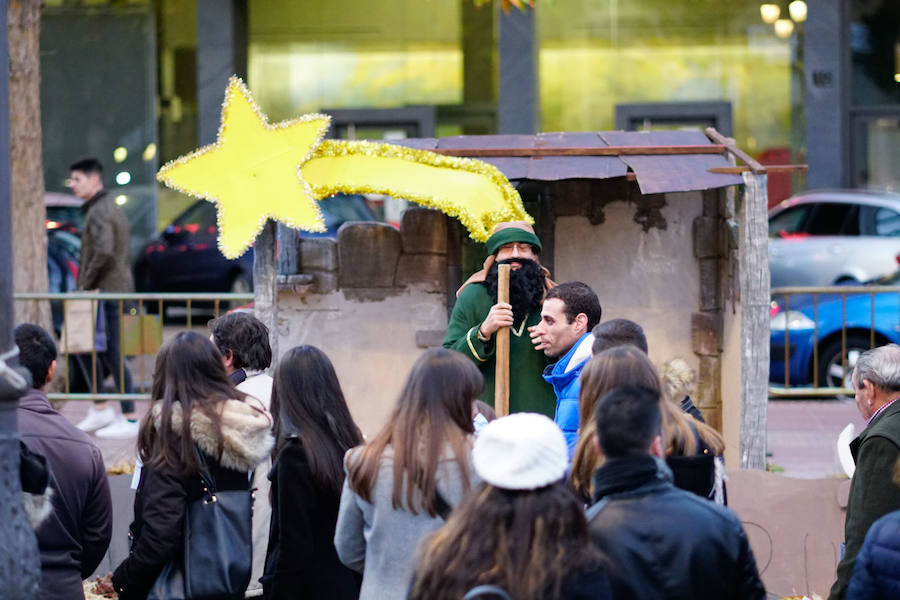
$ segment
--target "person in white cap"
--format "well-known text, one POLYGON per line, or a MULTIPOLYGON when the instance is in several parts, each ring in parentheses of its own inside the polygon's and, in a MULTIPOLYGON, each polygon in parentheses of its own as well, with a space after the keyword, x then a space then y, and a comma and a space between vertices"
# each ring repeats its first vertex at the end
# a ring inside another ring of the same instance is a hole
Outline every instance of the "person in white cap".
POLYGON ((408 598, 419 600, 457 600, 461 598, 495 597, 519 600, 604 599, 613 597, 603 555, 591 546, 582 507, 563 480, 567 465, 567 447, 561 429, 547 416, 533 413, 519 413, 498 419, 486 425, 476 440, 473 451, 473 467, 483 483, 471 492, 451 514, 445 526, 424 541, 420 549, 421 560, 408 598))

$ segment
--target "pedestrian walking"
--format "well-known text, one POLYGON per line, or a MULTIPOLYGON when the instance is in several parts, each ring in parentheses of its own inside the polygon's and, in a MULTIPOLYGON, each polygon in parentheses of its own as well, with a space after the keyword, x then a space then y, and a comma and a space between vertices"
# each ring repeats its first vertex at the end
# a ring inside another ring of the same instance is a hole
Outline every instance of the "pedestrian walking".
MULTIPOLYGON (((151 392, 152 406, 141 422, 138 440, 138 452, 143 464, 134 502, 134 520, 129 528, 132 542, 129 556, 114 570, 112 582, 120 600, 145 599, 166 566, 191 559, 182 555, 185 547, 184 529, 189 505, 201 503, 206 497, 201 471, 210 475, 218 492, 233 490, 250 490, 250 478, 255 467, 269 455, 273 445, 272 420, 259 401, 237 390, 226 375, 221 355, 207 338, 195 332, 181 332, 161 349, 157 357, 151 392)), ((209 562, 214 562, 233 549, 220 547, 209 562)), ((247 513, 248 540, 249 546, 249 517, 247 513)), ((249 555, 246 566, 249 580, 249 555)))
POLYGON ((566 442, 560 429, 547 416, 531 413, 520 413, 497 419, 485 426, 474 445, 473 466, 483 482, 468 495, 440 530, 426 538, 420 553, 422 557, 410 594, 412 600, 458 600, 471 591, 490 586, 503 590, 509 598, 520 600, 598 600, 613 598, 603 556, 591 543, 582 506, 564 482, 568 459, 566 442))
MULTIPOLYGON (((130 235, 127 217, 108 192, 104 189, 102 164, 96 158, 86 158, 70 165, 70 186, 75 196, 83 200, 82 212, 84 216, 77 286, 79 290, 93 290, 124 293, 135 291, 129 257, 130 235)), ((121 308, 118 300, 102 300, 106 341, 106 351, 96 353, 100 368, 99 382, 111 374, 118 393, 132 394, 132 376, 121 352, 120 328, 121 324, 121 308)), ((86 417, 77 424, 78 428, 89 433, 94 432, 97 437, 111 439, 128 439, 139 434, 134 402, 127 400, 120 403, 122 415, 118 415, 103 401, 95 402, 90 408, 86 417)), ((90 390, 95 393, 102 390, 90 390)))
POLYGON ((262 585, 267 600, 295 599, 302 589, 302 597, 309 600, 319 599, 350 600, 359 597, 361 576, 340 562, 334 546, 334 537, 344 473, 342 462, 347 450, 363 443, 363 438, 350 413, 331 361, 320 349, 310 346, 299 346, 288 351, 276 369, 272 394, 272 406, 276 443, 273 453, 273 466, 269 476, 271 483, 271 519, 262 585))
POLYGON ((470 465, 473 405, 483 389, 483 378, 473 363, 459 353, 443 349, 433 349, 424 353, 415 363, 395 406, 385 425, 375 437, 361 448, 350 451, 345 459, 346 479, 343 487, 335 537, 336 549, 342 563, 364 575, 360 598, 364 600, 386 600, 406 598, 412 574, 416 546, 423 536, 441 527, 452 508, 457 505, 476 480, 470 465))

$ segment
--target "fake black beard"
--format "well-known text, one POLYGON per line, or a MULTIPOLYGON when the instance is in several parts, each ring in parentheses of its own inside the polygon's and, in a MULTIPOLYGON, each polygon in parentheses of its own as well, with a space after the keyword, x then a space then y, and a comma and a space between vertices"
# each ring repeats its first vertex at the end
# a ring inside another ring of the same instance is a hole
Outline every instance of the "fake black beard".
POLYGON ((520 269, 510 269, 509 293, 510 302, 512 306, 514 322, 518 324, 534 309, 540 308, 544 293, 545 275, 541 266, 535 261, 529 259, 517 258, 497 262, 493 264, 488 272, 484 283, 491 299, 496 303, 498 287, 498 264, 510 264, 514 262, 520 263, 520 269))

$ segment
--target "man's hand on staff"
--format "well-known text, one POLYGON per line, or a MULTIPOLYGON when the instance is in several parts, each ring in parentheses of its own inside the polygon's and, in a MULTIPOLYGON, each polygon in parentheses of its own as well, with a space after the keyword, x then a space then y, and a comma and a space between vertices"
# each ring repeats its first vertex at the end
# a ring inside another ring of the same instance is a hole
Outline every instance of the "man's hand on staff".
POLYGON ((514 323, 513 318, 513 314, 511 305, 507 303, 498 303, 492 306, 487 316, 480 326, 479 332, 483 338, 490 338, 498 330, 502 327, 512 327, 514 323))
POLYGON ((541 328, 542 323, 539 324, 528 328, 528 329, 532 344, 534 345, 534 349, 538 351, 542 351, 548 346, 544 343, 542 332, 538 330, 541 328))

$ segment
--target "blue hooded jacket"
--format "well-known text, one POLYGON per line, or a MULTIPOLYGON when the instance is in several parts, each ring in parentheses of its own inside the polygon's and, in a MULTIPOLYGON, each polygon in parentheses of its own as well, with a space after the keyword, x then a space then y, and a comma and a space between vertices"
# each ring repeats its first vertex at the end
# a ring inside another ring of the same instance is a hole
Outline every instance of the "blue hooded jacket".
POLYGON ((579 418, 578 401, 580 390, 580 374, 584 366, 591 357, 591 348, 593 341, 592 333, 588 332, 581 337, 559 361, 546 367, 542 377, 553 387, 557 400, 554 420, 562 431, 567 442, 569 462, 571 462, 577 440, 577 434, 580 420, 579 418))

